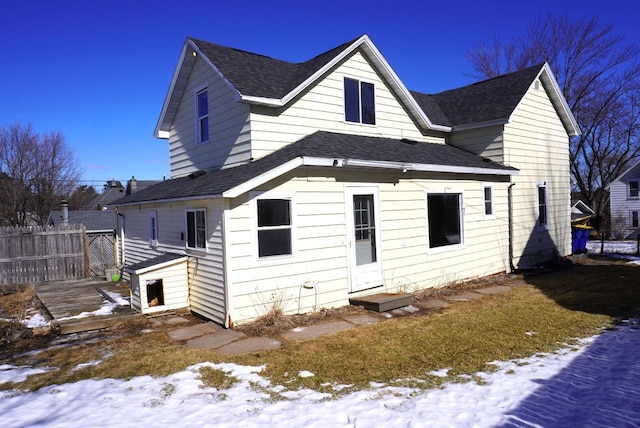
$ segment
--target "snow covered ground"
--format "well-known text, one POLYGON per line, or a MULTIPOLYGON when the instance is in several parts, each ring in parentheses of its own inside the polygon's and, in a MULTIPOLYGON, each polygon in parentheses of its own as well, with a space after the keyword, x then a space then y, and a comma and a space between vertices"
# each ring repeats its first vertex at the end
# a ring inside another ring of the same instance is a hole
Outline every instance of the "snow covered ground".
MULTIPOLYGON (((34 392, 0 391, 0 427, 18 427, 144 426, 157 427, 166 425, 216 427, 260 426, 279 427, 421 427, 425 426, 446 427, 636 427, 640 426, 640 348, 640 320, 629 320, 620 326, 553 354, 540 354, 523 360, 495 363, 500 369, 495 372, 479 374, 484 380, 483 386, 473 382, 449 384, 442 389, 424 391, 379 385, 332 400, 326 395, 310 390, 290 391, 279 385, 272 385, 260 375, 262 367, 204 363, 163 378, 139 377, 131 379, 86 380, 71 384, 53 385, 34 392), (198 368, 209 365, 241 380, 227 391, 204 387, 199 378, 198 368), (274 392, 281 399, 273 400, 274 392)), ((24 380, 26 376, 55 368, 19 367, 3 364, 0 368, 0 383, 24 380)), ((607 242, 604 253, 635 254, 635 242, 607 242)), ((600 242, 590 241, 587 246, 590 254, 600 254, 600 242)), ((34 316, 24 322, 31 326, 38 326, 42 321, 34 316)), ((79 366, 77 370, 100 364, 99 360, 79 366)), ((640 265, 640 257, 624 257, 640 265)), ((300 377, 314 376, 309 371, 298 373, 300 377)), ((433 374, 446 375, 445 368, 433 374)), ((111 305, 105 302, 104 312, 111 305)))
POLYGON ((597 240, 587 241, 586 249, 588 250, 588 254, 595 255, 601 255, 612 258, 622 258, 629 261, 630 264, 640 265, 640 256, 637 255, 637 241, 605 241, 604 246, 604 250, 601 254, 601 242, 597 240))
MULTIPOLYGON (((204 363, 164 378, 138 377, 129 380, 86 380, 71 384, 55 385, 30 393, 0 392, 0 423, 3 427, 166 426, 236 427, 240 426, 317 427, 411 427, 426 426, 449 427, 551 427, 567 426, 630 427, 640 424, 640 322, 631 320, 623 325, 553 354, 538 355, 522 360, 496 363, 501 369, 491 374, 480 374, 486 383, 449 384, 443 389, 424 391, 380 385, 333 400, 320 393, 308 390, 290 391, 281 386, 271 384, 260 375, 261 367, 204 363), (227 391, 203 387, 197 371, 200 366, 209 366, 223 370, 241 380, 227 391), (280 393, 282 399, 273 400, 268 391, 280 393)), ((0 383, 22 379, 36 369, 0 365, 0 383)), ((313 376, 308 372, 301 372, 299 376, 313 376)))

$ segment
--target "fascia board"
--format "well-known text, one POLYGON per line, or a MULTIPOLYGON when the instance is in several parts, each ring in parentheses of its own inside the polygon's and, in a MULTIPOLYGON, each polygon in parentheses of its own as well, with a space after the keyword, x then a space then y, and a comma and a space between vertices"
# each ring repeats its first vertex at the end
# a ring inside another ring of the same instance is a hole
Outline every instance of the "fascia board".
POLYGON ((608 191, 611 184, 621 181, 625 176, 637 167, 640 166, 640 160, 639 160, 632 165, 623 172, 615 179, 614 179, 610 185, 606 187, 608 191))
POLYGON ((439 165, 422 164, 413 164, 410 170, 425 172, 434 172, 449 173, 468 174, 491 175, 497 175, 510 176, 519 174, 519 170, 515 169, 506 170, 489 168, 469 167, 439 165))
POLYGON ((579 125, 570 108, 548 63, 545 63, 537 77, 547 86, 551 86, 552 100, 557 109, 559 103, 561 117, 563 114, 571 126, 572 127, 568 131, 569 136, 577 136, 581 135, 581 131, 579 125))
POLYGON ((234 97, 237 99, 241 98, 241 95, 237 89, 233 85, 224 75, 211 61, 198 47, 192 40, 188 40, 188 42, 192 48, 196 53, 196 55, 201 57, 214 71, 218 76, 227 86, 234 94, 234 97))
POLYGON ((165 97, 162 109, 154 130, 154 137, 157 138, 164 139, 160 135, 161 132, 167 132, 165 131, 161 131, 160 129, 167 113, 172 94, 173 94, 180 71, 183 67, 187 49, 188 45, 188 42, 185 42, 183 46, 179 60, 172 77, 169 88, 165 96, 165 97))
POLYGON ((227 198, 234 198, 253 189, 258 186, 276 178, 304 164, 301 157, 297 157, 283 164, 253 178, 222 193, 222 197, 227 198))

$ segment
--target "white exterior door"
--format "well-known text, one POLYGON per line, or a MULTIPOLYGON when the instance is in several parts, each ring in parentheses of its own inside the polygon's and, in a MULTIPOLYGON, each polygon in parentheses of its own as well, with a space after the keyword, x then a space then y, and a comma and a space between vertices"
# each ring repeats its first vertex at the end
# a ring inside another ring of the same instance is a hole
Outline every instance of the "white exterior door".
POLYGON ((347 217, 347 243, 349 252, 350 282, 350 292, 355 292, 383 285, 381 254, 379 216, 379 192, 377 187, 346 186, 345 190, 347 217))

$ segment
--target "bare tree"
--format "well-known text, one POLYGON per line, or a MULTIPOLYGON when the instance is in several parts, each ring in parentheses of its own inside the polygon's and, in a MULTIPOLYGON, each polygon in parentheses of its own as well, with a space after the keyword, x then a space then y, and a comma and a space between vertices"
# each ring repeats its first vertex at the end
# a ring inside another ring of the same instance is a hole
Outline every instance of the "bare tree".
POLYGON ((601 215, 608 213, 608 192, 603 190, 640 155, 640 63, 640 48, 636 45, 624 43, 624 38, 613 34, 613 24, 601 25, 596 17, 573 20, 566 15, 558 17, 549 14, 536 20, 527 27, 523 36, 504 43, 495 37, 491 45, 478 45, 467 53, 467 57, 473 65, 478 77, 487 78, 544 62, 548 62, 559 83, 561 89, 582 130, 582 135, 572 139, 570 146, 571 171, 575 189, 581 193, 581 197, 601 215))
POLYGON ((12 225, 24 226, 33 222, 44 224, 51 209, 59 204, 60 200, 69 197, 81 176, 73 153, 66 144, 64 137, 60 132, 49 132, 42 135, 35 133, 31 125, 17 122, 5 127, 0 127, 0 196, 3 202, 0 211, 0 221, 12 225))
POLYGON ((98 195, 94 187, 87 185, 82 185, 77 187, 70 196, 68 201, 70 210, 83 210, 87 209, 87 205, 98 195))

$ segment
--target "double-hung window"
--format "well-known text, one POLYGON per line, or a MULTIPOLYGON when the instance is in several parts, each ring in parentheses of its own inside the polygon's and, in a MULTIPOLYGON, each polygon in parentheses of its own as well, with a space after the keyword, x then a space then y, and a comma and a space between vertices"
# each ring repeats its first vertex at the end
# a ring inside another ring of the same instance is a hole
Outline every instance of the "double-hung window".
POLYGON ((428 247, 431 249, 442 247, 454 246, 463 244, 463 218, 462 193, 427 193, 427 200, 428 247))
POLYGON ((483 191, 484 219, 490 219, 494 218, 493 188, 493 185, 490 183, 483 183, 483 191))
POLYGON ((149 245, 154 246, 154 247, 158 245, 158 237, 157 232, 158 234, 157 219, 157 213, 154 209, 154 211, 149 211, 148 219, 149 221, 149 245))
POLYGON ((537 201, 538 213, 537 226, 543 228, 548 227, 548 203, 547 184, 537 184, 537 201))
POLYGON ((630 223, 632 228, 636 228, 640 227, 640 224, 639 211, 631 211, 631 221, 630 223))
POLYGON ((372 83, 363 82, 355 79, 344 77, 344 93, 345 115, 345 121, 350 122, 375 125, 376 121, 375 102, 375 89, 372 83))
POLYGON ((196 92, 196 124, 197 144, 205 143, 209 141, 209 119, 208 96, 208 89, 205 87, 196 92))
POLYGON ((292 255, 292 198, 275 198, 257 198, 256 203, 257 235, 258 247, 258 257, 261 258, 275 256, 281 256, 292 255))
POLYGON ((630 181, 629 184, 629 197, 639 197, 639 182, 637 181, 630 181))
POLYGON ((204 209, 191 209, 186 211, 187 238, 186 247, 193 249, 206 249, 206 214, 204 209))

